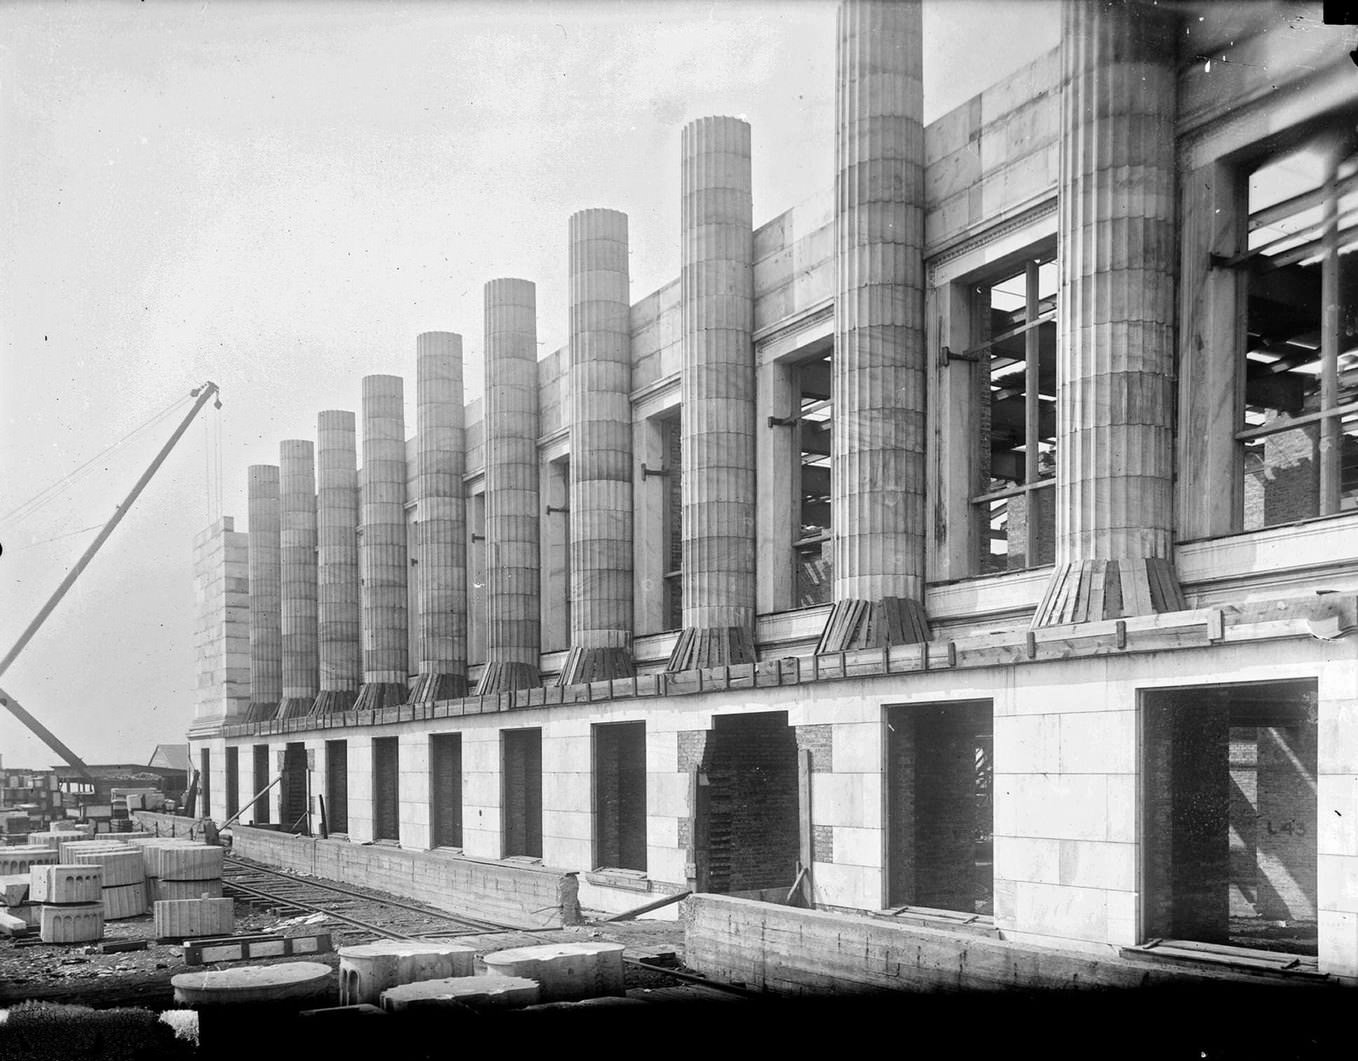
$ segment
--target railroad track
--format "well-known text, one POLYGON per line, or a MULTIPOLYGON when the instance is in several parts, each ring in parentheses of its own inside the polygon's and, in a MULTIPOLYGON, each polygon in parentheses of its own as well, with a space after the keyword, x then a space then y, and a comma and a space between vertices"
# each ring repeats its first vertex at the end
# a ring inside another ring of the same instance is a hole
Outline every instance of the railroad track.
POLYGON ((534 929, 470 918, 325 881, 298 877, 234 855, 227 855, 224 860, 223 888, 234 896, 257 905, 291 908, 307 913, 320 912, 332 919, 381 936, 408 939, 512 933, 528 934, 556 929, 534 929), (441 927, 429 928, 431 921, 441 927))

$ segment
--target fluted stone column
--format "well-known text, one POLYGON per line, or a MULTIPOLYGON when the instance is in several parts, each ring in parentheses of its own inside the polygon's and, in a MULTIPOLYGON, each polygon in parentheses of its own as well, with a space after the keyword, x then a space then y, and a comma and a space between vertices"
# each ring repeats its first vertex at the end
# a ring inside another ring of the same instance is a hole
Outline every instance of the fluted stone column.
POLYGON ((466 518, 463 479, 465 462, 462 337, 453 333, 431 332, 417 336, 417 381, 416 558, 415 571, 419 616, 419 675, 409 700, 420 703, 465 696, 467 692, 467 600, 466 518))
POLYGON ((631 651, 633 616, 632 460, 630 310, 627 215, 613 210, 591 209, 573 214, 569 223, 569 283, 571 460, 570 505, 571 646, 559 680, 562 685, 634 675, 631 651))
POLYGON ((361 538, 359 548, 362 613, 363 680, 355 705, 358 710, 374 710, 406 702, 408 669, 407 544, 404 507, 407 480, 403 385, 401 377, 371 374, 362 380, 363 458, 360 479, 361 538))
POLYGON ((539 423, 536 338, 536 295, 534 283, 518 279, 495 279, 485 285, 485 385, 484 389, 485 525, 487 600, 487 658, 476 692, 493 693, 539 685, 540 628, 539 485, 537 442, 539 423))
POLYGON ((832 380, 831 480, 834 606, 817 650, 823 652, 928 640, 929 632, 924 610, 926 385, 924 329, 923 224, 922 26, 920 2, 849 0, 838 10, 836 172, 836 309, 832 380))
POLYGON ((754 661, 755 565, 755 394, 753 341, 752 219, 750 126, 731 117, 708 117, 691 122, 682 133, 681 274, 682 355, 681 386, 683 629, 667 666, 673 671, 754 661))
POLYGON ((329 410, 319 413, 317 433, 317 528, 319 691, 311 713, 319 716, 352 709, 362 680, 358 527, 360 520, 355 416, 351 411, 329 410))
POLYGON ((246 718, 249 722, 269 721, 275 717, 282 694, 282 663, 279 470, 277 466, 255 465, 248 468, 248 578, 250 599, 249 630, 251 685, 250 702, 246 718))
POLYGON ((1032 625, 1043 626, 1183 609, 1184 603, 1172 563, 1175 192, 1175 17, 1152 4, 1106 2, 1066 4, 1063 15, 1061 179, 1059 201, 1058 403, 1056 568, 1032 625))
POLYGON ((317 523, 313 443, 303 440, 285 440, 280 445, 281 570, 282 694, 276 718, 281 719, 304 717, 310 713, 318 692, 317 523))

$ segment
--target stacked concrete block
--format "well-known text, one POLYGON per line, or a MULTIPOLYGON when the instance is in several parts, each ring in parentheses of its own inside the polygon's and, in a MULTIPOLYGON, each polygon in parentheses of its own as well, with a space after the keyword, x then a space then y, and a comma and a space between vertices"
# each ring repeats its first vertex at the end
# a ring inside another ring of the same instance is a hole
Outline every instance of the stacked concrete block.
POLYGON ((222 892, 223 848, 181 841, 145 844, 142 851, 151 901, 221 898, 222 892))
POLYGON ((255 465, 248 468, 248 544, 249 626, 251 697, 246 717, 247 722, 269 721, 275 716, 282 694, 281 576, 279 469, 275 466, 255 465))
POLYGON ((20 923, 6 922, 7 934, 38 926, 40 922, 41 905, 30 901, 31 870, 20 873, 7 874, 0 877, 0 906, 4 906, 0 912, 20 923))
POLYGON ((606 995, 625 994, 623 960, 624 945, 616 943, 555 943, 504 950, 486 955, 483 960, 489 974, 528 979, 538 983, 542 1002, 567 1001, 606 995))
POLYGON ((66 863, 75 862, 77 853, 95 851, 117 851, 126 849, 126 844, 116 840, 104 839, 80 839, 61 840, 58 846, 59 856, 59 861, 66 863))
POLYGON ((468 1006, 474 1009, 489 1008, 513 1008, 532 1005, 540 1001, 537 982, 519 977, 489 975, 423 981, 390 988, 382 993, 381 1006, 389 1013, 431 1008, 468 1006))
POLYGON ((374 942, 340 948, 340 1005, 376 1004, 386 989, 420 981, 472 976, 477 952, 473 947, 456 944, 414 941, 381 940, 374 942))
POLYGON ((66 943, 87 942, 100 939, 103 935, 104 909, 102 902, 102 867, 78 864, 66 865, 55 864, 32 867, 29 894, 30 903, 41 904, 40 933, 43 943, 66 943))
POLYGON ((318 693, 317 518, 313 443, 303 440, 285 440, 280 445, 280 577, 281 597, 282 693, 276 717, 280 719, 301 718, 310 713, 318 693))
POLYGON ((234 929, 234 902, 229 898, 207 898, 199 899, 158 900, 152 905, 156 937, 160 939, 176 939, 230 935, 234 929))
POLYGON ((354 705, 358 710, 375 710, 407 702, 408 652, 408 557, 405 509, 407 468, 404 420, 403 381, 394 375, 369 375, 362 380, 363 458, 360 486, 361 541, 359 550, 361 581, 363 682, 354 705))
POLYGON ((233 518, 225 515, 195 537, 193 555, 194 594, 197 607, 193 638, 197 677, 194 727, 241 723, 248 710, 250 689, 248 562, 248 535, 235 530, 233 518))
POLYGON ((749 124, 731 117, 708 117, 689 123, 682 134, 681 272, 682 360, 682 631, 667 666, 676 671, 754 661, 755 565, 755 383, 753 333, 753 249, 750 136, 749 124))
POLYGON ((835 346, 831 366, 832 409, 831 474, 834 607, 818 652, 929 640, 924 608, 925 514, 926 361, 924 331, 922 15, 919 1, 849 0, 838 11, 835 256, 836 278, 835 346))
POLYGON ((422 703, 464 696, 467 692, 467 614, 466 511, 463 482, 465 460, 462 337, 454 333, 432 332, 417 336, 417 425, 415 571, 419 624, 419 673, 410 702, 422 703))
POLYGON ((31 867, 36 865, 53 864, 58 862, 58 851, 54 848, 30 846, 0 849, 0 876, 28 872, 31 867))
POLYGON ((105 920, 119 920, 144 914, 147 909, 147 895, 146 878, 142 852, 125 845, 121 851, 82 851, 74 855, 74 862, 101 867, 103 875, 102 898, 105 920))
POLYGON ((1032 623, 1034 627, 1178 610, 1186 606, 1172 564, 1175 271, 1176 239, 1175 121, 1176 111, 1175 15, 1147 3, 1066 4, 1062 29, 1062 142, 1059 199, 1059 289, 1057 394, 1056 567, 1032 623))
POLYGON ((361 607, 358 529, 360 519, 355 418, 351 411, 327 410, 318 415, 317 468, 318 657, 319 667, 319 692, 313 705, 313 714, 324 715, 349 710, 354 704, 362 679, 360 624, 361 607))
POLYGON ((631 654, 633 611, 631 360, 627 215, 613 210, 591 209, 572 214, 569 225, 570 428, 571 432, 570 525, 571 646, 559 679, 562 685, 630 676, 636 673, 631 654))
POLYGON ((539 405, 537 369, 535 284, 521 279, 495 279, 485 285, 485 385, 484 410, 486 579, 487 583, 487 658, 476 693, 494 693, 540 685, 540 528, 538 451, 539 405))

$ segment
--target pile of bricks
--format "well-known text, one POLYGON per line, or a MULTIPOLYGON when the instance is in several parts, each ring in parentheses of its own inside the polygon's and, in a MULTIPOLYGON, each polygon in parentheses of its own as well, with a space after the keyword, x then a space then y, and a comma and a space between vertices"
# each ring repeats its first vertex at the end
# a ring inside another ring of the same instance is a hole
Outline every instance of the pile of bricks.
POLYGON ((31 869, 29 895, 30 902, 41 903, 40 932, 43 943, 71 943, 96 941, 102 938, 104 927, 104 908, 102 900, 102 867, 95 865, 76 864, 64 865, 37 865, 31 869))

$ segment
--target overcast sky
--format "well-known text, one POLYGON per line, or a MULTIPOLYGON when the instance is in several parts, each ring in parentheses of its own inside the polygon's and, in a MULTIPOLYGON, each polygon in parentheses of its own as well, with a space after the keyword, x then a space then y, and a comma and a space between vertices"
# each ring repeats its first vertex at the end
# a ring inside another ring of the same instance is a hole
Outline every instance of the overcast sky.
MULTIPOLYGON (((585 3, 14 2, 0 10, 0 518, 0 653, 8 649, 188 409, 187 391, 207 378, 221 385, 222 411, 207 410, 1 685, 89 762, 146 762, 155 743, 183 741, 194 705, 192 538, 221 512, 245 528, 246 465, 277 462, 280 439, 314 437, 317 410, 359 407, 360 377, 377 371, 405 375, 413 430, 414 336, 427 329, 463 334, 469 397, 481 393, 482 284, 499 276, 536 281, 542 354, 565 344, 567 217, 577 209, 603 205, 629 214, 634 302, 678 275, 680 127, 695 116, 732 113, 751 121, 756 225, 833 184, 834 3, 625 0, 585 3), (40 494, 157 415, 161 418, 51 494, 40 494)), ((925 3, 925 118, 931 120, 1058 43, 1057 3, 948 0, 925 3)), ((58 759, 7 714, 0 714, 0 754, 6 767, 48 765, 58 759)))

